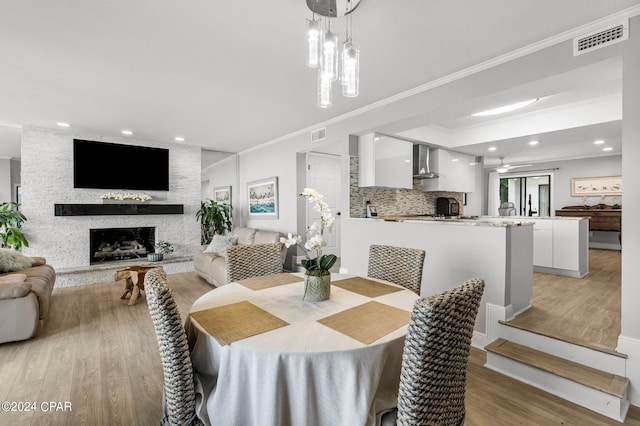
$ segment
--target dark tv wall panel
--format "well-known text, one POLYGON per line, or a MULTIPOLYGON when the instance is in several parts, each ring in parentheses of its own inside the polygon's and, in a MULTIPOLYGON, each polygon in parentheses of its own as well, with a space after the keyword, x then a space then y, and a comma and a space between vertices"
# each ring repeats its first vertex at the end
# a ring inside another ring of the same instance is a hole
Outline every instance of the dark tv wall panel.
POLYGON ((184 214, 184 205, 180 204, 54 204, 54 216, 83 216, 106 215, 152 215, 175 214, 184 214))

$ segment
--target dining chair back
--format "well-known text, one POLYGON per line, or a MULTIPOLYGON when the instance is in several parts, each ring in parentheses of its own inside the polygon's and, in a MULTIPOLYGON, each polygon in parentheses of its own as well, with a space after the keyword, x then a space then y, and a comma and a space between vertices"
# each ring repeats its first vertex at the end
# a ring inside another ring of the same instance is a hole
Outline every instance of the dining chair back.
POLYGON ((195 393, 192 364, 190 357, 186 334, 182 324, 181 317, 171 291, 167 284, 166 274, 160 267, 147 272, 144 281, 147 302, 156 333, 162 364, 164 377, 163 396, 163 414, 162 425, 200 425, 203 423, 196 417, 195 408, 195 393))
POLYGON ((374 278, 388 281, 402 286, 413 291, 419 295, 421 286, 423 268, 425 256, 425 251, 420 249, 408 248, 385 245, 371 245, 369 250, 368 267, 368 276, 374 278))
POLYGON ((262 244, 258 244, 236 245, 227 247, 226 252, 226 271, 228 283, 248 278, 259 276, 269 275, 283 272, 283 267, 281 255, 281 243, 266 243, 262 244))
POLYGON ((463 425, 465 415, 465 397, 467 365, 475 321, 485 285, 482 279, 470 279, 458 287, 440 294, 417 300, 414 305, 408 329, 403 352, 397 413, 397 425, 407 426, 434 425, 463 425))

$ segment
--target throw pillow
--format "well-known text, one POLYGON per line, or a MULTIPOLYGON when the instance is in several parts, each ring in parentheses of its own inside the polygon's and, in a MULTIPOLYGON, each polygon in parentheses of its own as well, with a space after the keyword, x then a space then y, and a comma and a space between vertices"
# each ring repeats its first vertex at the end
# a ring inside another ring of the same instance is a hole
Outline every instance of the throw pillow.
POLYGON ((229 234, 227 235, 214 235, 210 244, 205 250, 205 252, 212 252, 221 253, 225 252, 227 247, 233 245, 237 244, 238 237, 234 234, 229 234))
POLYGON ((4 275, 0 276, 0 284, 13 283, 21 283, 25 281, 28 275, 24 274, 6 274, 8 275, 4 275))
POLYGON ((32 266, 34 262, 32 258, 28 257, 17 251, 9 249, 0 249, 0 273, 5 272, 12 272, 21 270, 32 266))
POLYGON ((20 298, 26 296, 31 290, 31 283, 22 282, 20 283, 8 283, 0 284, 0 299, 11 299, 20 298))

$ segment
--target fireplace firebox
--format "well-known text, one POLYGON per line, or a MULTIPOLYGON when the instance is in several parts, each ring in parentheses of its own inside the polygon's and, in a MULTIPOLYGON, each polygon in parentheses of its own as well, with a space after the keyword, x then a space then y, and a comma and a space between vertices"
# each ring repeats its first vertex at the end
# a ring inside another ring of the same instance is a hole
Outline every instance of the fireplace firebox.
POLYGON ((155 227, 134 227, 126 228, 90 229, 90 264, 133 259, 145 259, 148 253, 154 253, 155 235, 155 227))

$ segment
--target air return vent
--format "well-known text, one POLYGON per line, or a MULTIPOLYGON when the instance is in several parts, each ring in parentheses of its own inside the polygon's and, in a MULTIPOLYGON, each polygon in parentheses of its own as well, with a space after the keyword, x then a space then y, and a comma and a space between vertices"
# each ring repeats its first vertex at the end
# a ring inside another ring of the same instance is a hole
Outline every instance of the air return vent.
POLYGON ((574 38, 573 42, 574 50, 574 56, 589 52, 625 40, 629 38, 628 20, 618 23, 607 28, 598 30, 585 35, 574 38))
POLYGON ((326 127, 322 128, 311 131, 311 142, 317 142, 326 139, 326 127))

